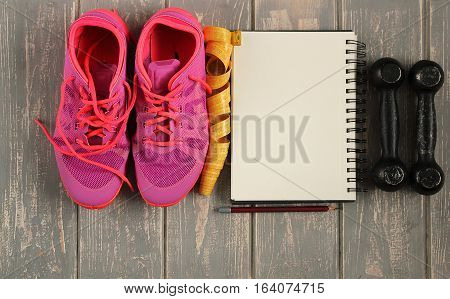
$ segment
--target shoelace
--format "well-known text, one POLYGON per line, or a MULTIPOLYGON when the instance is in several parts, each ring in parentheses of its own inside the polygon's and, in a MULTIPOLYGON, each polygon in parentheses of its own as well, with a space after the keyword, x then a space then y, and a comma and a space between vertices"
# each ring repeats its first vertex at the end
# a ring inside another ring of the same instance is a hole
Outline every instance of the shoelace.
POLYGON ((69 150, 66 150, 59 146, 42 123, 37 118, 35 122, 43 131, 45 135, 54 147, 56 151, 69 156, 73 156, 84 162, 106 170, 116 175, 128 185, 133 191, 133 187, 125 175, 116 169, 98 162, 85 158, 88 156, 101 154, 116 146, 119 140, 126 129, 128 117, 135 103, 136 97, 132 95, 130 86, 125 80, 123 83, 126 89, 128 95, 126 111, 120 116, 117 115, 119 108, 117 104, 113 105, 111 110, 107 110, 108 103, 114 101, 118 95, 116 94, 109 98, 101 100, 97 100, 93 86, 93 82, 89 80, 89 92, 82 88, 78 89, 84 106, 78 112, 76 117, 78 122, 78 126, 81 127, 88 125, 89 127, 86 137, 89 138, 95 136, 104 137, 103 129, 117 133, 115 137, 104 144, 98 145, 92 145, 86 144, 78 138, 75 142, 87 152, 80 153, 76 151, 67 138, 61 126, 60 118, 65 100, 65 87, 74 80, 74 77, 70 77, 65 80, 61 86, 61 99, 56 119, 56 129, 61 136, 62 140, 69 150), (120 125, 120 130, 116 132, 117 125, 120 125), (100 111, 100 109, 105 110, 105 112, 100 111))
MULTIPOLYGON (((147 120, 144 124, 144 126, 148 126, 155 125, 155 132, 162 132, 170 137, 174 133, 170 130, 168 122, 171 120, 177 125, 179 121, 177 117, 178 108, 172 105, 172 102, 179 99, 178 95, 182 85, 180 84, 164 96, 156 94, 144 86, 140 86, 144 94, 144 98, 148 103, 152 104, 152 107, 148 108, 147 112, 156 114, 154 118, 147 120)), ((180 140, 171 139, 168 141, 158 141, 145 137, 143 141, 144 144, 150 144, 158 146, 165 146, 163 147, 171 146, 180 140)), ((208 94, 212 93, 211 87, 202 79, 189 75, 189 79, 198 83, 203 87, 208 94)))

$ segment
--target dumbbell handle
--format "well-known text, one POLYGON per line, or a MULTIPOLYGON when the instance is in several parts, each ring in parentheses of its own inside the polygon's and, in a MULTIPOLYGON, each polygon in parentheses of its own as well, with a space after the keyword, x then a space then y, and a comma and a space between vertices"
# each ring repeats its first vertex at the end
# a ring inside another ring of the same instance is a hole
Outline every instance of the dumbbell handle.
POLYGON ((398 113, 397 102, 395 96, 395 89, 380 89, 380 110, 381 134, 382 158, 397 158, 398 154, 399 124, 399 118, 398 113))
POLYGON ((417 118, 417 147, 418 157, 419 161, 429 161, 434 160, 434 154, 436 143, 437 136, 436 119, 436 114, 434 100, 434 94, 429 92, 419 92, 418 95, 417 118))

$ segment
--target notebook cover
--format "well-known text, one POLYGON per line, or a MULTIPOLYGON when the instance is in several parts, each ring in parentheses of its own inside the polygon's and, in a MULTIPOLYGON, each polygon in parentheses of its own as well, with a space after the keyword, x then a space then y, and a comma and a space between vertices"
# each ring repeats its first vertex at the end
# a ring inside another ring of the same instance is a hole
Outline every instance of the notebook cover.
POLYGON ((349 162, 356 154, 347 152, 348 145, 347 138, 354 138, 354 133, 348 133, 346 129, 353 125, 347 123, 347 119, 354 116, 347 109, 355 108, 354 104, 346 103, 347 89, 355 88, 355 83, 347 83, 346 79, 354 78, 354 73, 347 74, 348 59, 356 59, 356 54, 347 54, 345 50, 356 49, 355 45, 347 44, 345 40, 356 40, 356 35, 352 32, 242 32, 242 46, 235 47, 233 55, 232 94, 231 199, 235 201, 255 202, 268 201, 350 201, 355 200, 355 193, 349 192, 347 188, 355 188, 356 184, 346 179, 355 175, 347 172, 349 168, 356 168, 355 163, 349 162))

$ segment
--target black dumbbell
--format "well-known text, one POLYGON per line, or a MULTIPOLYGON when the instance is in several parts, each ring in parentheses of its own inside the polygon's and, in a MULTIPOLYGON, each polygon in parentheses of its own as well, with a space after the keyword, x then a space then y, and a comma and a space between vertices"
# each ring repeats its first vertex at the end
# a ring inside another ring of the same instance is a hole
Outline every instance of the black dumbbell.
POLYGON ((396 97, 396 92, 405 77, 405 71, 397 60, 390 58, 382 58, 375 62, 371 68, 371 81, 378 90, 380 95, 380 109, 381 137, 382 153, 381 157, 372 170, 372 178, 376 186, 385 191, 394 191, 398 190, 403 186, 407 179, 407 172, 406 168, 398 156, 399 120, 396 97))
POLYGON ((419 193, 425 195, 431 195, 437 193, 442 187, 444 183, 444 174, 441 168, 436 162, 434 156, 434 152, 437 138, 436 119, 436 115, 434 103, 434 96, 444 83, 444 73, 442 68, 437 63, 427 60, 421 60, 414 65, 411 70, 409 79, 412 88, 416 91, 418 99, 417 110, 417 160, 411 171, 411 178, 414 189, 419 193))

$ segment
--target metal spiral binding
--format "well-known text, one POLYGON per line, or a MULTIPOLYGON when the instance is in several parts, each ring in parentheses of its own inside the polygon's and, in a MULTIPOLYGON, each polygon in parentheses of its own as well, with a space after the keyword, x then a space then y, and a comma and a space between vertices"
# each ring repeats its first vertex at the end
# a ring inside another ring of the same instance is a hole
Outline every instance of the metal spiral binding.
POLYGON ((352 177, 347 177, 347 183, 352 184, 347 188, 347 192, 368 192, 362 185, 365 181, 365 176, 367 169, 362 166, 367 163, 366 150, 363 146, 367 141, 363 135, 366 131, 364 125, 366 122, 365 114, 366 110, 364 106, 366 102, 365 96, 366 92, 365 88, 367 79, 366 45, 360 41, 352 40, 346 40, 346 44, 352 49, 346 49, 346 54, 354 56, 345 60, 348 67, 345 74, 352 76, 351 78, 346 78, 346 84, 349 84, 345 91, 348 95, 345 103, 349 105, 346 109, 346 113, 349 114, 345 122, 351 126, 346 128, 347 138, 347 153, 357 156, 355 157, 348 157, 346 162, 350 164, 346 172, 354 174, 352 177))

